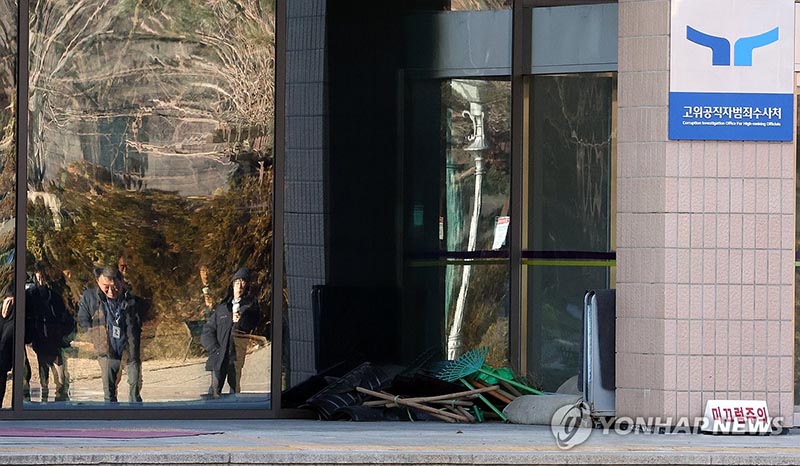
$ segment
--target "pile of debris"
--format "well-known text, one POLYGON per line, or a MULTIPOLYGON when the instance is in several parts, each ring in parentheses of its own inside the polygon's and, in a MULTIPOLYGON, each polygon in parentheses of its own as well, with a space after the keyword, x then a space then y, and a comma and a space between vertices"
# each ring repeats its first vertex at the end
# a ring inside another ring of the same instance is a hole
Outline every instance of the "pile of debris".
POLYGON ((424 397, 412 397, 406 398, 386 392, 378 392, 360 387, 355 387, 358 392, 379 399, 375 401, 366 401, 361 405, 366 407, 403 408, 414 409, 446 422, 475 422, 480 419, 472 414, 470 410, 477 414, 472 400, 482 393, 496 390, 497 386, 487 387, 443 395, 424 397))
POLYGON ((542 392, 517 380, 511 370, 506 368, 496 369, 484 364, 489 348, 471 350, 455 360, 431 361, 429 356, 406 368, 395 370, 365 362, 340 375, 336 374, 336 368, 312 378, 283 394, 283 399, 289 402, 295 401, 297 407, 313 409, 319 418, 325 420, 436 420, 467 423, 482 422, 486 417, 508 420, 502 409, 523 395, 542 395, 542 392))

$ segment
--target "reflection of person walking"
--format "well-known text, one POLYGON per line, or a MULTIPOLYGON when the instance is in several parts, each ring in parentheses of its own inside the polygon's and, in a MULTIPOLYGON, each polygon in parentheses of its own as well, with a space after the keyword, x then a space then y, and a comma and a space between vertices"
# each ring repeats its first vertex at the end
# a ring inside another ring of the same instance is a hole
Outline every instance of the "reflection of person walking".
POLYGON ((199 273, 202 285, 202 291, 203 301, 200 312, 198 316, 205 320, 207 319, 213 310, 214 306, 213 298, 209 284, 208 269, 207 265, 201 265, 199 269, 199 273))
POLYGON ((13 368, 15 313, 15 309, 13 293, 13 284, 7 288, 6 292, 2 298, 2 308, 0 312, 0 406, 2 406, 3 399, 5 394, 9 371, 13 368))
POLYGON ((228 295, 214 310, 207 320, 201 337, 201 341, 208 354, 206 369, 212 372, 211 397, 218 398, 226 379, 232 393, 241 393, 241 376, 249 341, 248 335, 255 330, 261 317, 261 312, 257 301, 247 294, 250 278, 250 272, 242 267, 233 276, 228 295))
POLYGON ((145 310, 146 303, 140 298, 131 294, 125 287, 121 274, 116 267, 101 267, 96 270, 97 288, 90 288, 84 292, 79 304, 78 320, 81 330, 88 333, 98 357, 101 366, 105 401, 110 402, 117 402, 117 387, 122 361, 128 359, 125 365, 129 387, 129 401, 134 402, 142 402, 140 392, 141 386, 139 382, 141 370, 140 345, 142 326, 141 315, 145 310))
POLYGON ((70 338, 74 331, 75 321, 68 311, 61 297, 54 293, 47 282, 44 265, 36 263, 35 268, 35 281, 30 287, 26 286, 26 340, 30 340, 33 349, 37 356, 41 390, 41 399, 43 403, 48 401, 50 374, 55 388, 55 401, 65 401, 69 399, 69 376, 63 348, 70 346, 70 338))

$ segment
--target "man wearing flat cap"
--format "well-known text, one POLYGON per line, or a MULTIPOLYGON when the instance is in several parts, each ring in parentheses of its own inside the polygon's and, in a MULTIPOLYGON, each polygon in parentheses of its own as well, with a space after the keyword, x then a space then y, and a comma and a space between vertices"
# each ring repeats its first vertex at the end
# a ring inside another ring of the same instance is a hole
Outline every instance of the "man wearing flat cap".
POLYGON ((231 393, 241 393, 240 381, 249 341, 248 336, 254 332, 262 316, 257 300, 249 294, 250 270, 241 267, 233 276, 225 299, 217 305, 205 323, 201 337, 201 342, 208 354, 206 369, 212 372, 211 396, 218 399, 226 379, 231 393))

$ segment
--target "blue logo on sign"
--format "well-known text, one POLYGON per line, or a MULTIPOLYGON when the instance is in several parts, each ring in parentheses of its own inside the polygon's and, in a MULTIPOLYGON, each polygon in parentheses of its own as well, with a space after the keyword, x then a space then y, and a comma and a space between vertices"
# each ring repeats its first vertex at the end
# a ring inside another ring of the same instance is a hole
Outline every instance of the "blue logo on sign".
MULTIPOLYGON (((770 44, 779 40, 779 28, 777 27, 771 30, 755 36, 743 37, 736 40, 733 54, 734 66, 752 66, 752 58, 753 50, 770 44)), ((712 66, 730 66, 730 43, 728 39, 703 33, 687 25, 686 39, 699 45, 712 49, 712 66)))

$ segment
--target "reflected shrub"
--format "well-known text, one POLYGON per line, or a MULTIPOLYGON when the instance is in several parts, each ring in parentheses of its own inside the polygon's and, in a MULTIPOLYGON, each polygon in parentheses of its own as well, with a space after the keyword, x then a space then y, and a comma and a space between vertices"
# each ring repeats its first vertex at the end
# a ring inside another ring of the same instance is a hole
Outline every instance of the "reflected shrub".
MULTIPOLYGON (((94 285, 93 267, 103 264, 116 264, 120 255, 125 255, 129 271, 125 276, 135 294, 149 300, 151 309, 143 329, 143 357, 182 357, 187 340, 182 322, 204 318, 199 266, 204 264, 208 270, 209 288, 216 302, 224 298, 230 275, 242 265, 255 271, 253 287, 264 309, 269 309, 271 276, 270 272, 272 239, 271 190, 272 177, 270 168, 261 175, 232 177, 229 190, 207 198, 190 199, 165 191, 129 191, 107 173, 92 178, 99 168, 84 163, 73 165, 63 174, 68 181, 61 186, 51 185, 49 190, 60 201, 57 212, 40 199, 28 204, 28 240, 29 262, 43 260, 50 264, 49 276, 64 280, 63 298, 74 305, 84 289, 94 285)), ((268 315, 259 330, 266 331, 268 315)))

